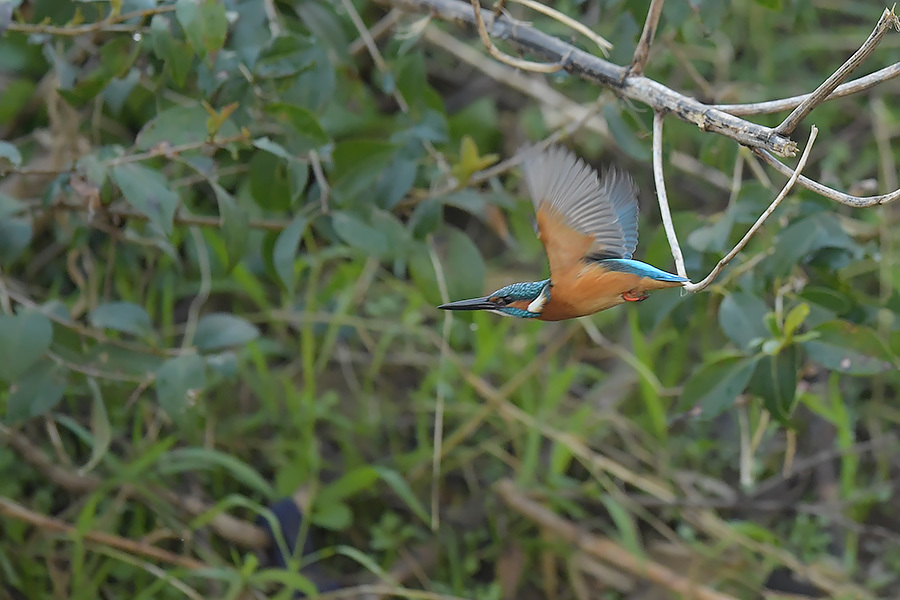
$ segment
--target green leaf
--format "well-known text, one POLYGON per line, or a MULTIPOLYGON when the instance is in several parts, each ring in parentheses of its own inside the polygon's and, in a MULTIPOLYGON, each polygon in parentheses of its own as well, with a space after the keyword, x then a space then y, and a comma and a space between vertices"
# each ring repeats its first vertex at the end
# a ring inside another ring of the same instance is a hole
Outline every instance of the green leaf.
POLYGON ((783 0, 754 0, 757 4, 771 10, 778 11, 782 10, 783 6, 783 0))
POLYGON ((189 44, 174 37, 170 27, 171 19, 165 15, 153 15, 150 28, 154 52, 169 71, 177 87, 183 87, 193 64, 194 55, 189 44))
POLYGON ((35 365, 10 387, 10 393, 7 400, 7 413, 4 419, 9 423, 16 423, 45 414, 57 406, 62 398, 66 387, 67 371, 49 360, 43 360, 35 365))
POLYGON ((15 315, 0 315, 0 379, 7 381, 14 381, 42 358, 52 342, 53 330, 50 320, 41 313, 28 311, 15 315))
POLYGON ((6 141, 0 141, 0 167, 2 167, 2 161, 5 160, 14 167, 19 167, 22 163, 22 158, 20 153, 16 146, 6 141))
POLYGON ((359 197, 363 197, 367 206, 374 202, 378 203, 380 199, 372 197, 372 192, 378 182, 384 177, 385 171, 394 158, 396 147, 392 144, 384 141, 352 138, 336 144, 333 154, 334 169, 331 174, 332 184, 332 195, 338 205, 347 206, 359 197))
POLYGON ((757 296, 744 292, 735 292, 725 297, 719 308, 719 323, 724 333, 737 345, 744 350, 748 350, 753 344, 754 340, 764 339, 770 336, 765 324, 764 319, 769 307, 757 296))
POLYGON ((185 411, 189 404, 193 404, 203 389, 206 381, 204 360, 198 355, 194 353, 170 358, 165 361, 156 372, 156 386, 157 398, 160 405, 169 415, 175 416, 185 411))
POLYGON ((211 65, 219 49, 223 47, 226 37, 228 25, 224 3, 219 0, 176 0, 176 18, 184 30, 187 38, 194 50, 199 56, 208 58, 211 65))
POLYGON ((327 529, 335 531, 341 531, 349 527, 352 523, 353 519, 353 515, 349 507, 344 502, 332 502, 323 504, 316 503, 312 510, 311 517, 313 523, 318 526, 327 529))
POLYGON ((132 334, 138 336, 145 336, 150 334, 152 330, 152 324, 150 316, 144 308, 131 302, 111 302, 100 305, 91 312, 89 319, 93 327, 110 329, 132 334))
MULTIPOLYGON (((171 146, 203 142, 209 138, 206 122, 208 114, 205 108, 198 103, 185 106, 177 106, 161 111, 142 128, 136 139, 136 145, 139 149, 146 150, 164 144, 171 146)), ((222 137, 230 137, 238 134, 238 127, 230 120, 226 120, 217 133, 222 137)))
POLYGON ((863 326, 855 325, 845 321, 830 321, 812 330, 819 334, 818 338, 802 343, 809 357, 826 368, 853 375, 871 375, 887 371, 895 367, 894 358, 889 350, 873 330, 863 326))
POLYGON ((355 215, 344 212, 340 212, 333 215, 332 224, 338 236, 351 246, 362 250, 370 255, 381 258, 387 253, 388 245, 386 236, 380 231, 364 222, 355 215))
POLYGON ((296 157, 279 144, 274 142, 269 137, 263 137, 252 140, 253 145, 258 149, 263 150, 287 161, 296 160, 296 157))
POLYGON ((237 203, 234 197, 218 184, 213 182, 212 186, 216 194, 221 224, 221 231, 228 258, 228 271, 238 264, 244 256, 249 238, 249 218, 246 210, 237 203))
POLYGON ((81 76, 73 88, 69 89, 58 89, 59 93, 71 104, 76 107, 80 107, 98 95, 113 79, 122 77, 127 74, 137 56, 139 49, 139 44, 134 43, 129 36, 119 36, 110 39, 101 46, 97 60, 90 63, 96 66, 86 75, 81 76))
POLYGON ((18 258, 31 242, 33 235, 32 221, 30 217, 14 217, 0 220, 0 263, 8 264, 18 258))
MULTIPOLYGON (((438 259, 441 265, 450 300, 479 296, 484 293, 484 281, 486 271, 483 260, 477 247, 467 235, 452 227, 447 227, 432 237, 438 259)), ((439 286, 427 244, 421 243, 410 253, 410 266, 413 278, 420 290, 430 302, 437 304, 442 302, 439 286)))
POLYGON ((223 469, 236 480, 267 498, 273 498, 275 493, 272 487, 254 468, 235 457, 221 451, 209 448, 193 447, 173 449, 161 456, 157 464, 157 468, 161 474, 170 474, 192 472, 200 470, 211 471, 218 469, 223 469))
POLYGON ((633 130, 625 121, 619 106, 610 102, 604 108, 604 117, 611 133, 619 148, 632 158, 639 161, 646 161, 650 159, 650 153, 645 144, 639 141, 633 130))
POLYGON ((291 222, 278 236, 274 245, 272 257, 274 268, 285 289, 289 294, 293 294, 295 283, 295 263, 300 241, 309 221, 304 215, 298 214, 291 222))
POLYGON ((87 381, 92 397, 91 430, 93 435, 91 455, 87 463, 78 471, 83 474, 91 471, 102 459, 108 450, 111 442, 112 428, 99 386, 93 377, 88 377, 87 381))
POLYGON ((193 344, 201 351, 213 351, 235 346, 241 346, 259 337, 259 329, 242 318, 231 314, 221 313, 213 313, 202 316, 198 322, 193 344))
POLYGON ((495 163, 499 159, 499 155, 495 154, 480 155, 476 143, 472 137, 468 135, 464 135, 460 144, 460 154, 459 163, 453 166, 452 171, 453 174, 461 185, 466 184, 469 180, 476 172, 486 168, 495 163))
POLYGON ((810 306, 806 303, 802 303, 792 308, 785 318, 784 325, 784 334, 786 339, 791 340, 794 334, 810 314, 810 306))
POLYGON ((316 504, 330 504, 342 501, 364 490, 371 488, 380 475, 376 468, 368 466, 356 468, 346 473, 335 481, 323 487, 314 500, 316 504))
POLYGON ((266 210, 286 210, 290 208, 291 200, 291 184, 286 163, 268 151, 259 151, 251 158, 249 167, 250 191, 257 205, 266 210))
POLYGON ((799 348, 793 344, 783 348, 776 355, 765 355, 760 358, 750 385, 750 391, 763 399, 767 410, 780 422, 785 425, 789 425, 790 418, 795 408, 797 400, 796 391, 799 374, 800 362, 800 355, 799 348))
POLYGON ((727 356, 723 358, 703 365, 686 382, 680 401, 680 406, 686 410, 696 407, 700 407, 702 417, 708 419, 716 417, 731 406, 739 394, 743 392, 753 374, 758 357, 727 356))
POLYGON ((292 145, 293 149, 299 154, 309 150, 318 148, 328 143, 330 139, 313 112, 306 108, 300 106, 283 103, 275 103, 266 106, 266 111, 281 122, 287 125, 297 134, 297 138, 292 145))
POLYGON ((430 524, 430 518, 428 512, 424 506, 415 495, 407 482, 400 474, 393 470, 382 467, 374 467, 380 477, 406 504, 425 524, 430 524))
POLYGON ((638 532, 631 513, 623 507, 623 505, 611 496, 605 495, 601 497, 601 501, 607 509, 619 533, 624 548, 630 552, 633 556, 640 557, 645 557, 640 541, 638 532))
POLYGON ((255 66, 255 75, 262 78, 279 78, 294 77, 311 68, 315 63, 315 56, 310 50, 313 45, 309 39, 295 34, 285 34, 272 39, 266 47, 262 49, 255 66))
POLYGON ((152 223, 158 227, 167 235, 172 235, 174 215, 178 205, 178 196, 168 188, 165 178, 158 172, 134 163, 128 163, 112 168, 112 178, 121 191, 124 198, 129 204, 149 218, 152 223))

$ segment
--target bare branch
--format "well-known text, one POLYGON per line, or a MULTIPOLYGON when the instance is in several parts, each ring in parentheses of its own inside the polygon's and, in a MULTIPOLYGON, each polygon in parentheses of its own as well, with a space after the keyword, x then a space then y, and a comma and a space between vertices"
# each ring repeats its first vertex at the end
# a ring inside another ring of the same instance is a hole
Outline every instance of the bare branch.
POLYGON ((603 54, 608 56, 608 51, 612 49, 613 45, 607 40, 593 31, 583 24, 549 6, 533 0, 511 0, 513 1, 552 18, 572 29, 580 33, 595 43, 600 49, 603 54))
MULTIPOLYGON (((808 178, 800 175, 797 182, 801 185, 825 197, 846 205, 857 208, 864 208, 889 203, 900 199, 900 188, 890 193, 877 196, 861 197, 838 191, 808 178)), ((754 153, 785 176, 791 176, 793 171, 769 153, 761 149, 753 149, 754 153)))
POLYGON ((900 21, 891 9, 885 8, 884 12, 870 35, 860 48, 837 70, 798 106, 792 112, 776 129, 779 134, 790 135, 796 127, 815 107, 821 103, 858 67, 862 64, 875 49, 888 30, 892 28, 900 31, 900 21))
MULTIPOLYGON (((800 173, 805 166, 819 130, 813 126, 807 143, 796 167, 782 190, 737 244, 722 258, 708 275, 701 282, 684 284, 684 289, 690 292, 698 292, 709 286, 717 277, 725 266, 741 251, 783 200, 798 180, 800 173)), ((664 179, 662 173, 662 118, 658 113, 654 120, 653 150, 654 172, 657 184, 657 191, 663 223, 669 241, 679 274, 687 278, 683 257, 671 217, 664 187, 664 179)))
MULTIPOLYGON (((748 146, 762 148, 781 156, 794 156, 797 148, 796 143, 773 129, 752 123, 710 107, 643 76, 628 76, 627 69, 604 60, 518 21, 502 16, 492 21, 491 36, 505 40, 522 50, 541 56, 554 64, 530 63, 544 67, 561 68, 574 75, 607 86, 624 96, 651 106, 654 110, 672 114, 682 120, 697 125, 701 130, 715 132, 748 146)), ((482 12, 474 11, 471 4, 457 0, 377 0, 384 4, 412 11, 424 12, 441 19, 477 27, 480 22, 479 32, 483 41, 487 32, 483 27, 484 19, 482 12)), ((514 58, 510 66, 519 66, 514 58)))
MULTIPOLYGON (((492 42, 485 26, 479 0, 470 0, 472 6, 474 17, 474 22, 482 42, 490 54, 496 59, 511 66, 525 70, 540 73, 553 73, 562 69, 562 64, 548 64, 535 62, 516 58, 508 55, 499 50, 492 42)), ((496 23, 496 17, 493 18, 496 23)))
MULTIPOLYGON (((587 129, 608 139, 612 138, 605 120, 596 113, 603 106, 598 103, 586 106, 574 101, 551 86, 544 78, 527 74, 491 59, 474 47, 465 43, 438 27, 429 26, 424 30, 423 39, 509 88, 517 91, 538 101, 541 105, 548 125, 553 128, 565 126, 548 138, 552 143, 576 130, 587 129)), ((678 169, 691 174, 720 189, 731 190, 731 181, 726 175, 714 168, 703 164, 695 158, 683 152, 673 150, 669 156, 670 163, 678 169)), ((509 159, 474 174, 468 184, 480 183, 513 167, 521 161, 521 156, 515 155, 509 159)))
POLYGON ((643 69, 649 57, 650 46, 653 42, 658 25, 664 2, 664 0, 651 0, 643 30, 633 56, 633 60, 629 70, 629 75, 639 75, 643 73, 643 69))
POLYGON ((695 284, 688 284, 684 286, 687 291, 694 292, 701 291, 710 285, 729 262, 741 251, 788 194, 800 176, 800 173, 805 166, 819 130, 812 125, 809 138, 796 168, 790 178, 781 191, 742 238, 727 255, 720 260, 706 278, 695 284))
MULTIPOLYGON (((809 93, 782 99, 755 103, 739 104, 726 104, 712 105, 712 108, 737 116, 767 114, 795 108, 813 94, 809 93)), ((900 62, 898 62, 865 76, 839 86, 830 94, 822 102, 848 96, 864 91, 900 75, 900 62)))
POLYGON ((662 143, 662 134, 663 114, 657 111, 654 115, 653 130, 653 170, 657 196, 662 220, 675 263, 677 272, 681 277, 688 278, 682 253, 673 224, 665 186, 665 181, 663 172, 662 143))

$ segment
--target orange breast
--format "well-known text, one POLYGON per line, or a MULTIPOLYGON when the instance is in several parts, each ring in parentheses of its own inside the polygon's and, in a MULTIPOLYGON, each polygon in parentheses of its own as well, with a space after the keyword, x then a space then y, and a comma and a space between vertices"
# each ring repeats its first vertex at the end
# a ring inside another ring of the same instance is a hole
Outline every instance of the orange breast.
POLYGON ((622 295, 627 292, 638 297, 649 291, 671 287, 679 287, 683 284, 672 282, 662 282, 628 273, 607 270, 594 263, 585 264, 581 263, 580 267, 567 269, 558 277, 553 273, 550 300, 545 306, 540 319, 547 321, 555 321, 589 315, 612 307, 625 302, 622 295))

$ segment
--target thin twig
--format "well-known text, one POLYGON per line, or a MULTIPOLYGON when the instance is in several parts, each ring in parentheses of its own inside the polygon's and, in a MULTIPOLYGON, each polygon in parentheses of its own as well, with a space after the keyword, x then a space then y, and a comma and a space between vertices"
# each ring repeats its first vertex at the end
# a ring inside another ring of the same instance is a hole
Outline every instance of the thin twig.
POLYGON ((732 596, 719 592, 702 584, 692 581, 669 568, 646 557, 642 558, 635 556, 626 548, 608 538, 592 533, 563 518, 526 496, 509 480, 501 480, 494 487, 501 498, 507 505, 538 525, 542 529, 567 543, 575 546, 586 553, 599 558, 623 570, 643 578, 680 596, 702 600, 735 600, 732 596))
POLYGON ((101 32, 131 33, 143 29, 143 24, 131 25, 123 25, 124 22, 133 19, 144 19, 151 16, 175 11, 175 4, 168 5, 130 12, 95 22, 74 26, 57 26, 41 24, 17 23, 11 23, 6 26, 6 31, 30 34, 41 34, 59 36, 75 36, 101 32))
POLYGON ((655 186, 662 220, 675 263, 677 273, 682 277, 689 279, 686 270, 683 255, 677 237, 672 220, 663 171, 662 142, 662 136, 663 114, 655 111, 653 125, 653 169, 655 186))
MULTIPOLYGON (((496 59, 506 64, 520 69, 537 73, 555 73, 562 69, 562 65, 558 63, 541 63, 515 58, 499 50, 493 43, 486 29, 479 0, 470 0, 473 12, 475 25, 482 42, 490 54, 496 59)), ((496 17, 492 20, 496 23, 496 17)))
POLYGON ((96 531, 87 531, 83 532, 78 528, 63 521, 31 510, 8 498, 0 497, 0 514, 35 526, 43 530, 61 533, 71 536, 75 539, 82 538, 91 542, 115 548, 131 554, 141 556, 165 563, 189 569, 202 569, 210 566, 189 556, 178 555, 152 545, 115 535, 96 531))
MULTIPOLYGON (((857 208, 865 208, 889 203, 900 199, 900 188, 890 193, 876 196, 861 197, 852 195, 836 190, 804 176, 800 176, 797 181, 802 186, 815 192, 820 195, 845 205, 857 208)), ((793 170, 766 151, 755 147, 753 152, 782 174, 789 177, 793 174, 793 170)))
POLYGON ((886 8, 871 34, 858 50, 837 70, 829 77, 797 107, 792 111, 776 129, 779 134, 790 135, 796 127, 814 108, 820 104, 858 67, 862 64, 875 49, 888 30, 892 28, 900 31, 900 21, 891 9, 886 8))
POLYGON ((818 133, 817 127, 812 126, 806 146, 790 178, 782 190, 769 206, 760 216, 743 237, 726 256, 721 259, 705 279, 696 284, 690 283, 685 285, 684 289, 690 292, 697 292, 709 286, 715 279, 726 265, 744 248, 753 236, 788 194, 798 180, 801 172, 805 166, 808 159, 809 153, 818 133))
MULTIPOLYGON (((554 71, 558 65, 569 73, 611 88, 621 95, 648 105, 655 110, 669 113, 706 131, 715 132, 748 146, 764 148, 781 156, 794 156, 797 148, 796 143, 770 128, 752 123, 710 107, 643 76, 627 76, 626 68, 604 60, 520 22, 501 16, 492 22, 491 33, 494 38, 504 39, 524 51, 534 53, 553 63, 554 71)), ((474 10, 472 4, 458 0, 377 0, 382 3, 412 11, 424 12, 441 19, 477 27, 482 38, 485 33, 482 13, 474 10)))
POLYGON ((640 39, 634 52, 633 59, 628 71, 630 75, 641 75, 649 57, 650 47, 653 43, 664 3, 664 0, 651 0, 651 2, 640 39))
POLYGON ((550 17, 564 25, 576 31, 589 39, 597 45, 603 54, 608 56, 608 51, 612 49, 613 45, 607 40, 596 33, 583 24, 549 6, 533 0, 511 0, 517 3, 550 17))
MULTIPOLYGON (((550 137, 553 143, 577 130, 587 129, 608 139, 613 139, 605 120, 597 114, 604 104, 602 100, 587 106, 582 105, 566 96, 551 86, 544 78, 525 74, 500 62, 491 59, 438 27, 428 26, 424 31, 422 38, 502 84, 540 102, 545 113, 551 113, 544 117, 551 126, 557 126, 561 120, 569 124, 550 137)), ((729 190, 731 184, 727 176, 714 168, 707 166, 684 152, 672 151, 669 157, 672 165, 681 170, 696 176, 721 189, 729 190)), ((517 155, 476 173, 468 180, 470 185, 483 182, 512 168, 521 161, 522 157, 517 155)))
MULTIPOLYGON (((781 99, 754 103, 738 104, 723 104, 711 105, 711 107, 736 116, 743 116, 765 114, 794 109, 813 94, 808 93, 781 99)), ((852 95, 862 92, 896 77, 900 75, 900 61, 863 77, 840 85, 830 94, 822 100, 822 102, 852 95)))

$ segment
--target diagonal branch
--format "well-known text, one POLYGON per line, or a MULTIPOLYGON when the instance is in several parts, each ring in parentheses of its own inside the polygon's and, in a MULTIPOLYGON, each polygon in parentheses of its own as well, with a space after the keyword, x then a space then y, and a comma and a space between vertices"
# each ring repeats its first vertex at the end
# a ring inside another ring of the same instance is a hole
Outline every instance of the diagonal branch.
POLYGON ((643 73, 643 69, 649 57, 650 46, 653 42, 663 7, 664 0, 652 0, 647 15, 642 33, 634 53, 632 63, 629 69, 629 74, 634 75, 639 75, 643 73))
MULTIPOLYGON (((799 176, 798 183, 802 186, 825 197, 846 205, 857 208, 865 208, 889 203, 900 199, 900 189, 887 194, 865 197, 856 196, 841 192, 803 176, 799 176)), ((782 163, 769 153, 760 149, 753 149, 754 153, 765 161, 771 166, 784 175, 790 177, 793 173, 792 169, 782 163)))
POLYGON ((875 49, 883 37, 890 29, 895 28, 900 32, 900 21, 891 9, 885 9, 874 30, 863 44, 849 59, 798 106, 791 113, 776 129, 779 134, 790 135, 796 127, 817 105, 821 103, 858 67, 862 64, 875 49))
MULTIPOLYGON (((684 289, 690 292, 698 292, 709 286, 718 276, 722 270, 741 251, 788 194, 800 177, 800 173, 805 166, 819 130, 812 126, 809 138, 796 168, 792 172, 790 178, 781 191, 736 245, 720 260, 709 274, 701 282, 684 284, 684 289)), ((687 277, 682 253, 673 224, 664 185, 664 179, 662 169, 662 124, 663 116, 657 112, 654 117, 653 138, 653 152, 654 172, 657 188, 657 193, 663 223, 679 275, 687 277)))
MULTIPOLYGON (((626 68, 604 60, 525 24, 504 15, 493 20, 489 31, 479 32, 484 42, 484 33, 489 33, 488 41, 495 48, 490 38, 505 40, 524 52, 529 52, 544 58, 548 63, 528 63, 548 69, 564 70, 581 78, 599 83, 612 89, 622 96, 647 104, 656 111, 668 113, 705 131, 712 131, 750 147, 761 148, 781 156, 794 156, 797 149, 796 143, 773 129, 750 122, 710 107, 643 76, 628 75, 626 68)), ((458 0, 376 0, 380 3, 410 11, 424 12, 436 18, 473 27, 492 15, 483 9, 480 14, 473 10, 472 4, 458 0)), ((504 54, 507 59, 517 60, 504 54)))
POLYGON ((511 66, 524 70, 540 73, 553 73, 562 69, 561 64, 548 64, 535 62, 516 58, 508 55, 497 48, 492 41, 490 35, 487 31, 484 21, 482 11, 479 0, 471 0, 474 18, 474 23, 482 42, 490 54, 496 59, 511 66))
MULTIPOLYGON (((736 116, 767 114, 795 108, 813 94, 809 93, 776 100, 753 103, 739 104, 728 104, 712 105, 712 107, 736 116)), ((831 100, 856 94, 892 79, 900 75, 900 62, 898 62, 865 76, 840 85, 822 101, 831 100)))

